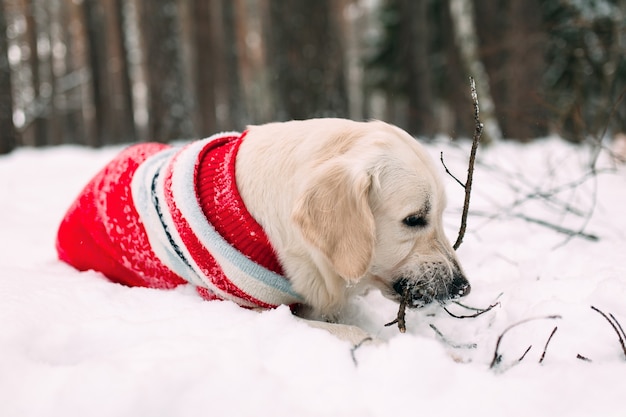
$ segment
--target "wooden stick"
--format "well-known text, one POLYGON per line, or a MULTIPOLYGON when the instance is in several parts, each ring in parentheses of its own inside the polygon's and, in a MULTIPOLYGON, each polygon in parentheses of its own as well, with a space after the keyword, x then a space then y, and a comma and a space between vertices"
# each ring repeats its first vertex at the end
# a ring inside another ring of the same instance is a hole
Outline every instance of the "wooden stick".
POLYGON ((556 332, 558 328, 559 327, 555 326, 546 342, 544 349, 539 361, 540 364, 544 361, 548 346, 552 338, 556 332))
POLYGON ((611 313, 611 316, 615 322, 615 323, 603 312, 597 308, 591 305, 591 309, 592 309, 600 314, 607 320, 614 330, 618 336, 619 341, 625 358, 626 358, 626 343, 623 336, 622 337, 623 330, 620 324, 615 319, 611 313), (622 331, 620 334, 620 330, 622 331))
POLYGON ((539 317, 529 318, 513 324, 506 328, 501 334, 498 338, 496 344, 492 361, 490 365, 490 369, 492 369, 500 363, 502 359, 502 355, 499 352, 499 347, 503 337, 507 332, 516 327, 531 321, 546 319, 559 319, 562 317, 559 315, 551 315, 539 317))
POLYGON ((397 323, 398 324, 398 328, 401 333, 406 333, 406 324, 405 320, 406 308, 408 303, 409 293, 409 286, 407 285, 403 292, 401 300, 399 304, 399 309, 397 314, 397 318, 383 326, 387 327, 397 323))
POLYGON ((465 192, 465 196, 460 228, 457 239, 453 246, 454 250, 457 250, 460 246, 463 240, 466 231, 470 200, 475 160, 477 150, 483 130, 483 125, 480 121, 479 116, 479 111, 478 98, 474 79, 470 76, 470 85, 471 93, 474 109, 474 114, 475 128, 469 162, 468 171, 466 182, 464 185, 465 192))

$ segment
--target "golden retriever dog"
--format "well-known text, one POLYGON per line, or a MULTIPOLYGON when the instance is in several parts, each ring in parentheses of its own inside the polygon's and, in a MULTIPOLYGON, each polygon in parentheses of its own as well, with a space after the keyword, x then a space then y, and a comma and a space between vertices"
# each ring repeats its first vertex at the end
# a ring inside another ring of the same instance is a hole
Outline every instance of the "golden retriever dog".
POLYGON ((332 320, 355 290, 374 285, 388 298, 398 302, 405 289, 409 290, 411 308, 468 294, 471 287, 443 230, 442 214, 446 204, 444 188, 430 157, 416 140, 403 130, 380 121, 358 122, 340 119, 312 119, 251 127, 237 158, 237 183, 241 194, 251 213, 263 226, 276 250, 295 291, 303 296, 311 318, 332 320))
POLYGON ((180 150, 156 144, 135 145, 121 155, 92 180, 68 212, 61 225, 57 241, 58 257, 80 269, 97 269, 116 282, 164 289, 191 282, 205 298, 229 299, 251 308, 290 304, 300 317, 318 321, 316 325, 353 341, 365 336, 353 327, 321 323, 336 321, 348 299, 369 287, 377 287, 385 297, 398 302, 407 293, 409 308, 467 295, 471 287, 443 230, 442 215, 446 202, 444 188, 433 163, 421 145, 405 131, 380 121, 363 122, 326 118, 251 126, 243 135, 237 133, 223 134, 194 143, 180 150), (261 266, 250 262, 257 252, 267 252, 266 240, 277 262, 262 254, 261 266), (232 240, 240 246, 233 252, 225 242, 232 240), (221 211, 233 201, 236 207, 225 214, 221 211), (226 168, 233 171, 236 185, 227 177, 226 168), (260 249, 249 249, 247 240, 253 241, 260 249), (215 155, 205 150, 215 146, 215 155), (226 218, 229 225, 220 226, 226 218))

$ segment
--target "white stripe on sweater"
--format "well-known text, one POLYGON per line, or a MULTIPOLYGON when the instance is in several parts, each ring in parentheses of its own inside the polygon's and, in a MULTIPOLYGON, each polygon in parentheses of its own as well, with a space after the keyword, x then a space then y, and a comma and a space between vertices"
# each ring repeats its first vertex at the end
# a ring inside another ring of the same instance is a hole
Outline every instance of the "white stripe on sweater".
MULTIPOLYGON (((244 292, 266 303, 274 305, 291 304, 301 301, 300 297, 293 291, 289 282, 286 278, 267 269, 253 261, 231 246, 214 228, 207 220, 198 202, 195 190, 195 171, 199 154, 209 141, 217 137, 213 136, 205 141, 194 142, 179 153, 175 159, 172 180, 172 191, 176 205, 189 224, 193 232, 217 261, 230 281, 244 292)), ((230 132, 217 136, 239 136, 239 133, 230 132)), ((237 187, 233 182, 227 187, 237 187)))
POLYGON ((144 224, 151 245, 158 258, 173 271, 192 284, 208 288, 221 298, 232 300, 243 306, 256 307, 253 303, 235 296, 218 288, 195 261, 183 243, 165 200, 164 191, 164 172, 167 165, 173 163, 172 192, 176 206, 189 224, 191 230, 206 249, 214 258, 228 279, 243 292, 269 305, 292 304, 302 300, 294 291, 286 278, 267 269, 251 260, 231 246, 215 229, 205 217, 196 195, 195 184, 195 174, 199 154, 211 141, 227 136, 239 136, 239 133, 229 132, 215 135, 203 140, 192 143, 182 149, 168 149, 150 157, 138 168, 132 182, 132 193, 136 208, 144 224), (154 175, 159 175, 156 188, 156 196, 160 202, 161 216, 157 211, 152 196, 154 175), (178 248, 180 255, 171 244, 170 238, 178 248))

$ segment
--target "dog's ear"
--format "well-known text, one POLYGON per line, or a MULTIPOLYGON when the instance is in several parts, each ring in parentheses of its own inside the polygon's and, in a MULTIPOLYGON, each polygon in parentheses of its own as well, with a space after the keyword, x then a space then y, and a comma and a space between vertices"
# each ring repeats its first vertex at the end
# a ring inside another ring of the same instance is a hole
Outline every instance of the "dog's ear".
POLYGON ((334 161, 324 164, 310 180, 297 202, 291 217, 301 231, 305 239, 327 257, 338 274, 347 281, 356 281, 366 273, 373 255, 375 236, 375 225, 373 215, 368 202, 368 196, 371 184, 371 178, 367 173, 334 161))

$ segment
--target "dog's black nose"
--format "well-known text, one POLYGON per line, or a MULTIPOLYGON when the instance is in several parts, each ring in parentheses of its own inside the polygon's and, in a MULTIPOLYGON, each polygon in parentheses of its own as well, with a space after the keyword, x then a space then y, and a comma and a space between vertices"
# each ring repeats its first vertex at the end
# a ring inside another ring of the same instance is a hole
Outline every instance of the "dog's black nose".
POLYGON ((465 296, 469 294, 471 290, 470 284, 464 276, 460 275, 455 275, 452 282, 449 287, 448 291, 450 298, 457 298, 465 296))
POLYGON ((402 296, 404 293, 408 285, 408 280, 404 279, 399 279, 393 284, 393 288, 396 293, 402 296))

